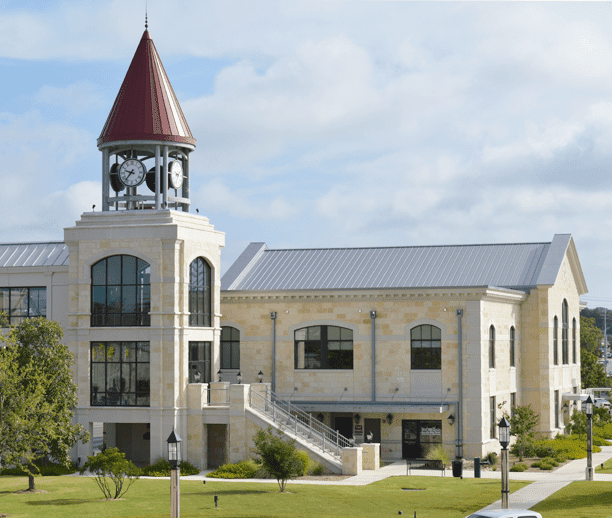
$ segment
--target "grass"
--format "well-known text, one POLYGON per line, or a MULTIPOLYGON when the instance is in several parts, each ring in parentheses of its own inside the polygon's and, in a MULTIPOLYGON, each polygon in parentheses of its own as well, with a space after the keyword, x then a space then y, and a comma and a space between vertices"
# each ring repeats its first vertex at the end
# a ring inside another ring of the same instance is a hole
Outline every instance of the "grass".
POLYGON ((595 471, 598 473, 607 474, 608 474, 612 473, 612 459, 608 459, 610 460, 605 461, 603 465, 603 469, 602 469, 601 465, 597 466, 595 471))
POLYGON ((542 502, 533 507, 533 510, 540 512, 544 518, 607 518, 611 517, 612 497, 612 491, 610 491, 610 482, 582 481, 571 483, 542 502))
MULTIPOLYGON (((406 476, 394 477, 366 486, 357 487, 349 486, 300 485, 289 483, 285 494, 278 493, 278 484, 239 482, 208 482, 181 480, 181 518, 193 518, 213 515, 220 518, 267 518, 380 517, 397 516, 399 511, 412 517, 416 510, 418 518, 462 518, 500 498, 500 482, 496 480, 406 476), (215 510, 213 495, 219 495, 219 509, 215 510), (403 491, 402 488, 423 489, 418 491, 403 491)), ((15 491, 27 488, 27 477, 2 476, 0 480, 0 514, 9 514, 13 518, 31 518, 43 516, 47 518, 105 518, 118 517, 167 518, 170 511, 169 480, 138 480, 121 501, 104 501, 93 480, 79 477, 54 477, 36 478, 37 488, 49 493, 19 494, 15 491)), ((515 491, 528 483, 511 481, 510 489, 515 491)))

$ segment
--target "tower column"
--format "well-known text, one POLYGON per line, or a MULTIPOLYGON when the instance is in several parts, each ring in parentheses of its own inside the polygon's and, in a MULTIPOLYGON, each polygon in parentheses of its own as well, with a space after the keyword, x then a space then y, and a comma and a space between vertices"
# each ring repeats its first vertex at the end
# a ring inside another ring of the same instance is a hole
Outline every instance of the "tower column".
POLYGON ((161 180, 162 189, 164 205, 163 207, 164 209, 168 208, 168 173, 167 175, 168 167, 168 146, 164 144, 163 149, 163 166, 161 180))
POLYGON ((161 208, 160 191, 161 191, 160 176, 160 146, 156 144, 155 149, 155 209, 158 210, 161 208))
MULTIPOLYGON (((189 199, 189 183, 190 171, 189 166, 190 160, 189 153, 183 153, 184 177, 182 191, 182 197, 188 199, 189 199)), ((189 204, 183 203, 182 206, 182 210, 186 212, 190 212, 190 208, 189 204)))
POLYGON ((109 183, 110 179, 109 170, 109 151, 107 147, 102 150, 102 184, 103 188, 102 199, 102 211, 109 211, 109 204, 108 200, 109 196, 109 183))

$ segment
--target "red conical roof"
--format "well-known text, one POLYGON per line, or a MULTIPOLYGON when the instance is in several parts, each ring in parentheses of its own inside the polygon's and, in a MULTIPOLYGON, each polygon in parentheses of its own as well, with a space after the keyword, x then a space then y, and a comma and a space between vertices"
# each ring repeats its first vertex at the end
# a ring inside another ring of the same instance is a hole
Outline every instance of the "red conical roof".
POLYGON ((145 30, 116 99, 98 141, 98 145, 109 142, 137 140, 168 141, 195 145, 196 141, 193 137, 149 33, 145 30))

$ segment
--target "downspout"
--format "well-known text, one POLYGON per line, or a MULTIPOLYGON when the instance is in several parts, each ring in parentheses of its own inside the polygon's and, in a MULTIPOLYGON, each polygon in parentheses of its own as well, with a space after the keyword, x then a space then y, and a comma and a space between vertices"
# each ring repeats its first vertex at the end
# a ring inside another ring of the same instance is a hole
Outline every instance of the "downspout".
POLYGON ((374 403, 376 400, 376 365, 375 332, 375 328, 376 310, 370 311, 371 325, 371 368, 372 390, 371 399, 374 403))
POLYGON ((462 323, 463 309, 457 309, 458 325, 458 368, 459 390, 459 394, 457 406, 456 448, 456 458, 460 460, 463 456, 463 411, 462 407, 463 399, 463 388, 462 365, 462 323))
POLYGON ((272 321, 272 361, 271 384, 271 388, 272 392, 275 392, 276 371, 275 367, 276 361, 276 324, 277 312, 271 312, 270 317, 272 321))

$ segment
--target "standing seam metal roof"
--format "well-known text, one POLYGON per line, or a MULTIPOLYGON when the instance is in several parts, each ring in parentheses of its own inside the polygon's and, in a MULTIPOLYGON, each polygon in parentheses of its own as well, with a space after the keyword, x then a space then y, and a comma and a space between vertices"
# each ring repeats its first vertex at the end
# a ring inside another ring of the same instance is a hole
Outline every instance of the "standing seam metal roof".
MULTIPOLYGON (((222 278, 222 290, 309 290, 387 288, 430 288, 488 286, 504 288, 527 289, 535 286, 550 249, 551 243, 537 243, 458 245, 403 247, 315 249, 268 249, 264 243, 251 244, 237 262, 246 265, 240 270, 234 269, 222 278)), ((557 253, 566 253, 562 243, 572 238, 567 235, 555 236, 557 253)))
POLYGON ((67 245, 62 242, 43 242, 39 243, 14 243, 4 244, 0 243, 0 268, 5 267, 35 267, 64 266, 68 266, 69 253, 67 245))

